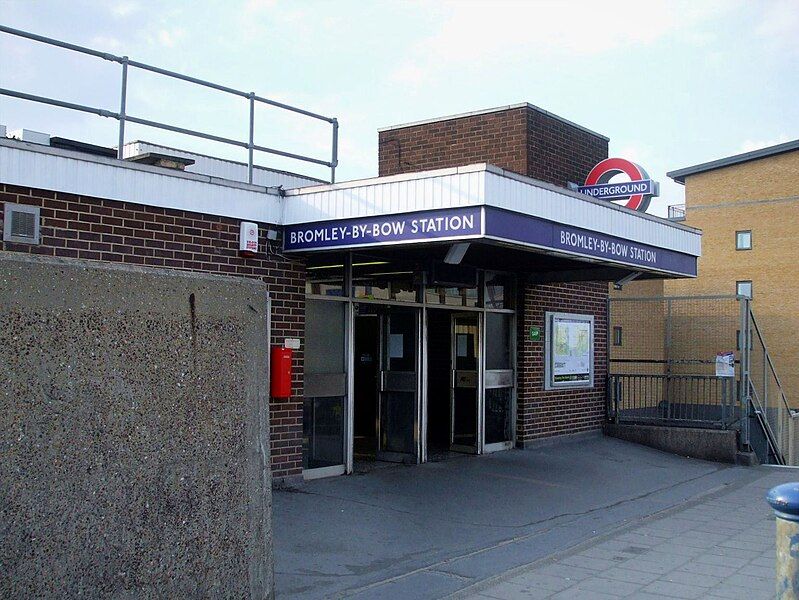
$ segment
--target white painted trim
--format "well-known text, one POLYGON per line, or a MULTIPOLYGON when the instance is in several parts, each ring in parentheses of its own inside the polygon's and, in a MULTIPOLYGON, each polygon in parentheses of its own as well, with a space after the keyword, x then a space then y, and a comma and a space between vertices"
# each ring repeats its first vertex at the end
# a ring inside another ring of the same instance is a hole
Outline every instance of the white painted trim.
POLYGON ((283 199, 266 188, 156 167, 134 164, 126 161, 71 151, 17 142, 0 141, 0 183, 42 189, 151 206, 182 210, 264 223, 278 224, 282 221, 283 199))

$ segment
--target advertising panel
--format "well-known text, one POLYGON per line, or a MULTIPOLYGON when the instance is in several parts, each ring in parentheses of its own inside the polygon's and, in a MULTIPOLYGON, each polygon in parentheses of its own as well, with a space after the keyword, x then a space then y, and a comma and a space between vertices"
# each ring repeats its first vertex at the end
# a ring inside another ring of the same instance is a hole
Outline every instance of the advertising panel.
POLYGON ((587 320, 559 317, 553 317, 553 327, 552 374, 554 383, 571 382, 586 382, 590 380, 591 351, 590 342, 591 334, 590 330, 591 324, 587 320))
POLYGON ((545 389, 549 390, 566 388, 593 387, 594 367, 594 316, 585 314, 547 312, 545 316, 546 329, 545 342, 545 389))

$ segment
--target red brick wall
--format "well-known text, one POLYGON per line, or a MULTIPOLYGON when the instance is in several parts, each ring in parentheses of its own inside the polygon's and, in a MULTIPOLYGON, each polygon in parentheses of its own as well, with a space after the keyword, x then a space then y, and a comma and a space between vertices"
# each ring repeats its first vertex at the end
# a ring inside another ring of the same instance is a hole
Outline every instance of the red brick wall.
MULTIPOLYGON (((110 200, 0 184, 0 228, 3 220, 3 201, 41 206, 41 244, 36 246, 0 242, 0 250, 24 252, 54 256, 104 261, 260 278, 266 282, 272 299, 272 344, 282 343, 285 337, 304 338, 305 290, 305 264, 301 261, 290 261, 277 257, 244 259, 238 256, 239 220, 110 200)), ((302 460, 302 351, 295 351, 292 398, 270 401, 271 433, 271 455, 273 474, 276 478, 301 474, 302 460)), ((266 248, 265 228, 261 228, 260 248, 266 248)))
POLYGON ((563 186, 568 182, 582 183, 592 167, 608 155, 608 143, 606 139, 534 108, 522 107, 379 132, 379 172, 380 176, 484 162, 530 177, 563 186))
POLYGON ((565 187, 568 182, 582 184, 593 166, 608 157, 608 141, 603 138, 564 122, 548 114, 530 109, 527 113, 527 167, 525 175, 537 179, 565 187))
POLYGON ((537 439, 600 429, 605 416, 605 399, 607 364, 607 319, 606 312, 608 292, 607 282, 581 282, 532 285, 525 284, 519 296, 523 310, 519 316, 518 361, 517 444, 523 445, 537 439), (594 315, 594 388, 588 389, 546 391, 544 387, 545 317, 545 312, 568 312, 594 315), (528 333, 530 326, 540 326, 542 333, 542 341, 530 341, 528 333))
POLYGON ((526 133, 526 108, 510 110, 471 116, 379 132, 379 175, 383 176, 484 162, 525 175, 527 166, 526 133))

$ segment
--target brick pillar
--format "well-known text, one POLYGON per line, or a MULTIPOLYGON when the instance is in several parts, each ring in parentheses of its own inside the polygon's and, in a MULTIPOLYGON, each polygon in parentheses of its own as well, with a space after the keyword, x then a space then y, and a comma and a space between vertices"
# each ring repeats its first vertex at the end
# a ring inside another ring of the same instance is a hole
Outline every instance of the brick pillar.
POLYGON ((517 445, 522 447, 538 439, 601 429, 605 415, 607 336, 607 312, 608 286, 606 282, 581 282, 577 283, 524 284, 520 293, 520 307, 518 343, 517 445), (594 315, 594 387, 589 389, 546 391, 544 387, 545 374, 544 363, 546 337, 545 312, 567 312, 594 315), (541 341, 530 341, 528 333, 531 326, 538 326, 544 334, 541 341))

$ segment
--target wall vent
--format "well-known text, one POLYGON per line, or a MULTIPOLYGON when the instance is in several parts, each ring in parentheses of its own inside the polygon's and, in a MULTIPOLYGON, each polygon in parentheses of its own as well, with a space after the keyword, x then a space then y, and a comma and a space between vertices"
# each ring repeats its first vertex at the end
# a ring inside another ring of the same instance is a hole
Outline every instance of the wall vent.
POLYGON ((40 244, 40 208, 35 206, 24 205, 13 203, 4 203, 4 211, 3 242, 11 242, 33 244, 40 244))

